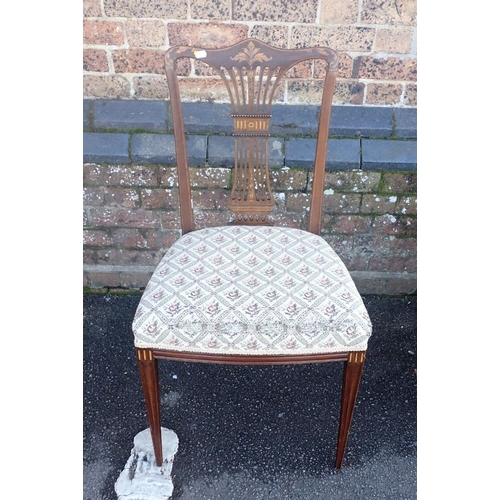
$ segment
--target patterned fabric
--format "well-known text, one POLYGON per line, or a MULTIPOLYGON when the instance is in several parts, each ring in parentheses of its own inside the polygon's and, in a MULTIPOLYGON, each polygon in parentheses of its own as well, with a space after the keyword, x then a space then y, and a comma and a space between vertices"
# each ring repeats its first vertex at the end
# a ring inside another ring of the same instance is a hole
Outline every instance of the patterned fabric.
POLYGON ((335 252, 321 237, 305 231, 286 227, 240 226, 227 226, 199 230, 188 233, 175 242, 157 267, 142 297, 133 322, 136 347, 162 349, 197 353, 287 355, 365 350, 372 329, 370 320, 361 298, 345 266, 335 252))

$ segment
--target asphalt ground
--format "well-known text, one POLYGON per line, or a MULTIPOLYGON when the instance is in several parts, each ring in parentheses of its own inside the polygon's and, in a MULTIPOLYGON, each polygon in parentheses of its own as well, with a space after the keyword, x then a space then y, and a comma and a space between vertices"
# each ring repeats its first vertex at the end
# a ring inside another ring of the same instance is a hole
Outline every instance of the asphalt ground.
MULTIPOLYGON (((417 494, 417 296, 363 296, 373 324, 373 335, 369 342, 366 362, 342 470, 336 471, 333 466, 336 445, 342 363, 286 366, 248 367, 159 361, 162 426, 173 430, 179 438, 179 448, 174 460, 172 474, 174 489, 172 500, 349 499, 415 499, 417 494)), ((134 436, 147 427, 147 419, 133 343, 131 324, 140 295, 84 294, 83 353, 84 386, 83 449, 84 454, 83 483, 84 500, 117 499, 114 484, 130 455, 134 436)))

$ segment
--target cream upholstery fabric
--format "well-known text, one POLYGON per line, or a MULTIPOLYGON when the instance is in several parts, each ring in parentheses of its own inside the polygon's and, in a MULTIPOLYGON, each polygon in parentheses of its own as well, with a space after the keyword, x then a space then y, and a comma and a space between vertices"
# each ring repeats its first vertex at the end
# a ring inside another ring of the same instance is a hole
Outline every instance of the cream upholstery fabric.
POLYGON ((286 355, 365 350, 371 331, 371 323, 361 298, 346 268, 332 248, 320 237, 305 231, 286 227, 240 226, 226 226, 193 231, 181 237, 167 252, 155 271, 142 297, 133 322, 136 347, 203 353, 286 355))

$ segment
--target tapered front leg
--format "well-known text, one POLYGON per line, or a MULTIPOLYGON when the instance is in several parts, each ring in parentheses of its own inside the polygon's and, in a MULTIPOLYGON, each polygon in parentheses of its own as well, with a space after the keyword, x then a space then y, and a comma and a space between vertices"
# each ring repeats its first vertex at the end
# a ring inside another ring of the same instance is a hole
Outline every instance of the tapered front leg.
POLYGON ((354 351, 349 353, 348 360, 344 363, 344 368, 342 390, 338 439, 335 467, 337 469, 341 468, 350 428, 364 364, 366 351, 354 351))
POLYGON ((136 349, 140 373, 145 399, 155 458, 157 466, 161 466, 163 462, 160 417, 160 405, 157 361, 154 357, 151 349, 136 349))

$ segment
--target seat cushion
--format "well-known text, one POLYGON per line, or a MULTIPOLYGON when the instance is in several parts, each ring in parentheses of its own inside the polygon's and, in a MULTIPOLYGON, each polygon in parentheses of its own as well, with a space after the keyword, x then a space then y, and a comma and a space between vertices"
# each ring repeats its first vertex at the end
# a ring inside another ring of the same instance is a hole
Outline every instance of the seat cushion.
POLYGON ((188 233, 175 242, 158 265, 140 301, 133 323, 136 347, 199 353, 282 355, 327 353, 365 350, 372 330, 370 319, 360 296, 344 264, 325 240, 314 234, 294 228, 258 226, 226 226, 199 230, 188 233))

